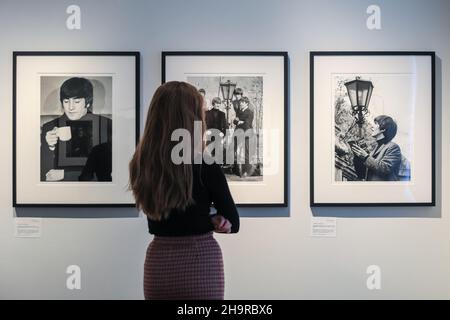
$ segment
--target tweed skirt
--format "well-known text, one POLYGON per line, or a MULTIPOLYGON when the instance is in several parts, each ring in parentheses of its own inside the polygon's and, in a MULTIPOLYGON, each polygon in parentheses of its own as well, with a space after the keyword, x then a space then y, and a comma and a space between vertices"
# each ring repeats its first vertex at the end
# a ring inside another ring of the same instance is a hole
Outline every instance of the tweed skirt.
POLYGON ((213 236, 213 231, 205 234, 191 236, 171 237, 167 237, 155 236, 148 246, 144 267, 144 293, 145 299, 174 300, 224 300, 224 273, 222 252, 219 245, 213 236))

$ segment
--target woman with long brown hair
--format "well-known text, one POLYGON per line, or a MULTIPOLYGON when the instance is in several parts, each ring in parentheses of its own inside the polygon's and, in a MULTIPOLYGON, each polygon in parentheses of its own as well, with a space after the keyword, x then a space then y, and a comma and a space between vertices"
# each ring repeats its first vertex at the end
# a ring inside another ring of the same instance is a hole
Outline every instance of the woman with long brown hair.
MULTIPOLYGON (((200 121, 204 125, 203 97, 191 84, 173 81, 160 86, 156 91, 151 102, 144 131, 129 167, 130 171, 130 187, 135 198, 137 207, 147 215, 149 231, 154 237, 148 248, 144 268, 144 294, 146 299, 224 299, 224 274, 222 253, 219 245, 213 237, 213 232, 228 233, 236 233, 239 229, 239 217, 225 177, 219 165, 194 162, 175 164, 171 157, 173 148, 178 142, 170 140, 175 129, 186 129, 192 139, 193 149, 195 121, 200 121), (212 202, 218 212, 214 215, 209 215, 212 202)), ((203 154, 204 143, 199 147, 203 154)))

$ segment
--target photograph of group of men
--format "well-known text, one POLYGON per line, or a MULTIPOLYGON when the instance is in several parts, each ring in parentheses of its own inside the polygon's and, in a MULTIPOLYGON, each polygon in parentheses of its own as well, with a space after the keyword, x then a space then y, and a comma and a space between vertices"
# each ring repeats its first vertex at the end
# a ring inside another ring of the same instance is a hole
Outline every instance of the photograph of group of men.
MULTIPOLYGON (((233 91, 232 98, 227 100, 218 95, 208 94, 208 90, 202 87, 197 88, 203 96, 204 100, 207 146, 214 142, 216 138, 212 136, 211 130, 216 130, 220 135, 220 151, 222 151, 223 157, 222 169, 229 180, 238 181, 258 181, 262 180, 262 158, 260 153, 262 142, 259 138, 260 125, 255 125, 263 122, 257 117, 262 117, 262 85, 255 85, 255 79, 253 79, 253 90, 247 94, 242 87, 236 86, 233 91)), ((214 147, 212 153, 213 157, 218 148, 214 147)), ((251 79, 246 79, 248 84, 251 79)), ((218 89, 215 93, 221 93, 218 89)))

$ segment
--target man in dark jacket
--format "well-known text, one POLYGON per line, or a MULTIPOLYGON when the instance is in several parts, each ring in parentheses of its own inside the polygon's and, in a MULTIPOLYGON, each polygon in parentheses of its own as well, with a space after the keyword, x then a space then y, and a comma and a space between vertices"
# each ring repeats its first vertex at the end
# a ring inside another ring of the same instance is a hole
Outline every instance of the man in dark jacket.
POLYGON ((254 170, 254 168, 250 161, 253 152, 250 147, 250 139, 254 138, 253 126, 254 112, 249 108, 250 102, 249 97, 242 97, 240 101, 240 106, 236 113, 236 118, 232 121, 235 125, 235 131, 240 129, 245 132, 244 141, 241 139, 236 139, 234 144, 235 158, 237 161, 238 153, 238 149, 241 149, 244 155, 244 163, 236 166, 236 172, 239 176, 244 177, 251 176, 254 170))
POLYGON ((221 100, 219 97, 216 97, 212 99, 212 108, 209 110, 205 112, 205 116, 206 126, 208 130, 211 129, 216 129, 220 131, 225 135, 226 133, 227 126, 225 114, 224 112, 220 110, 221 100))
MULTIPOLYGON (((228 128, 225 113, 220 110, 221 100, 218 96, 212 99, 212 108, 205 112, 205 120, 207 129, 206 134, 209 136, 212 134, 210 130, 212 129, 220 131, 220 135, 221 139, 220 138, 221 151, 223 151, 223 137, 225 137, 227 128, 228 128)), ((212 143, 211 136, 207 140, 206 144, 209 145, 212 143)), ((211 153, 214 157, 216 153, 214 147, 211 153)), ((215 141, 216 144, 220 141, 215 141)), ((218 137, 214 138, 218 140, 218 137)))
POLYGON ((374 119, 376 126, 372 135, 377 141, 377 147, 369 153, 365 150, 356 144, 350 145, 355 156, 354 161, 356 172, 361 180, 370 181, 399 181, 399 170, 402 159, 401 148, 391 140, 396 136, 397 130, 397 125, 393 119, 389 116, 381 115, 374 119))
POLYGON ((245 131, 251 129, 253 129, 253 124, 254 112, 251 110, 250 105, 250 101, 248 97, 243 97, 240 101, 240 107, 236 112, 236 117, 233 121, 233 123, 237 126, 234 128, 238 129, 242 129, 245 131))
POLYGON ((233 92, 233 96, 234 98, 232 101, 234 111, 237 113, 240 108, 240 100, 242 99, 243 95, 243 89, 241 88, 235 88, 233 92))

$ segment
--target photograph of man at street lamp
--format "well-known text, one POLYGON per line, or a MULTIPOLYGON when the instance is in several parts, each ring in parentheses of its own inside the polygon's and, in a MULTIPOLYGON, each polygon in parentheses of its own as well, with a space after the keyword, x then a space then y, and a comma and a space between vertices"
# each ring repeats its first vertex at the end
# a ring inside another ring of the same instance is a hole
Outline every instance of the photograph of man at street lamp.
MULTIPOLYGON (((211 134, 212 129, 219 130, 220 134, 223 154, 223 162, 221 166, 226 176, 229 181, 263 181, 263 141, 262 137, 263 121, 263 76, 198 76, 187 76, 187 81, 197 88, 204 98, 204 102, 206 125, 206 135, 211 134), (236 138, 239 132, 245 132, 245 139, 236 138), (226 159, 229 153, 234 154, 231 163, 226 159)), ((212 143, 208 140, 207 144, 212 143)))
POLYGON ((384 74, 370 75, 366 74, 362 76, 338 75, 333 76, 334 129, 335 133, 334 142, 335 159, 334 164, 336 182, 349 181, 365 181, 370 182, 381 181, 388 182, 411 181, 411 167, 413 151, 412 120, 414 105, 411 100, 409 91, 412 86, 408 75, 384 74))

